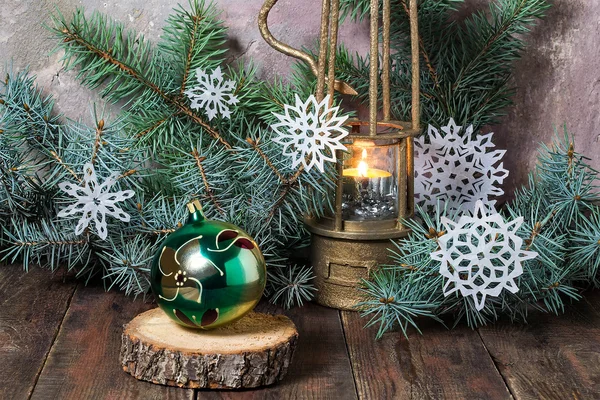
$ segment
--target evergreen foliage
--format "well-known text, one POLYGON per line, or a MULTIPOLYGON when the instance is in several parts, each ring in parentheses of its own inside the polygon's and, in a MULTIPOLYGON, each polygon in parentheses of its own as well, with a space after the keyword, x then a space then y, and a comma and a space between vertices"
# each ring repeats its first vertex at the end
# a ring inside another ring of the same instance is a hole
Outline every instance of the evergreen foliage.
MULTIPOLYGON (((538 252, 537 258, 523 262, 523 274, 515 280, 520 290, 514 294, 504 290, 499 297, 488 297, 483 310, 477 311, 472 297, 463 297, 458 291, 445 298, 443 294, 444 279, 439 273, 440 263, 431 259, 430 254, 438 249, 438 239, 445 234, 440 219, 447 212, 438 208, 437 215, 429 215, 421 208, 416 219, 405 221, 412 231, 407 239, 399 241, 391 254, 392 264, 375 273, 373 281, 365 282, 364 291, 368 300, 362 303, 363 314, 371 317, 369 324, 379 326, 378 336, 398 325, 406 335, 407 325, 416 325, 415 316, 424 315, 438 319, 447 314, 454 316, 456 321, 466 320, 469 326, 476 327, 496 320, 502 315, 507 315, 512 320, 525 320, 530 309, 557 314, 563 312, 565 302, 580 299, 582 290, 590 286, 599 287, 600 243, 600 207, 594 204, 600 201, 598 189, 598 173, 589 166, 585 157, 575 151, 573 143, 566 132, 564 138, 557 138, 552 146, 542 148, 535 171, 530 174, 529 185, 517 191, 515 199, 508 203, 502 214, 507 221, 523 216, 525 221, 517 233, 524 241, 526 250, 538 252)), ((446 215, 452 220, 457 220, 457 215, 446 215)))
MULTIPOLYGON (((314 77, 308 79, 306 66, 299 65, 289 84, 278 80, 270 85, 256 79, 252 65, 226 65, 225 29, 214 6, 194 0, 186 7, 178 6, 168 20, 159 43, 154 47, 140 35, 98 13, 87 16, 80 9, 69 19, 57 13, 52 28, 67 68, 75 68, 83 85, 99 90, 106 100, 123 106, 120 116, 111 122, 93 108, 91 126, 54 114, 52 97, 44 97, 27 72, 8 73, 0 88, 0 252, 3 261, 42 265, 55 270, 63 265, 85 279, 100 274, 110 286, 136 295, 148 291, 148 263, 165 236, 176 229, 184 218, 186 202, 199 198, 208 217, 238 224, 257 240, 268 262, 270 298, 289 307, 312 298, 311 269, 295 265, 294 252, 308 243, 301 219, 306 212, 321 215, 328 210, 335 172, 330 164, 325 173, 291 169, 279 146, 272 141, 273 112, 280 112, 284 104, 293 104, 295 92, 307 96, 314 88, 314 77), (133 189, 137 195, 121 205, 131 217, 130 223, 108 218, 108 238, 103 242, 90 228, 77 237, 74 232, 76 219, 57 218, 57 213, 73 200, 57 189, 60 182, 80 182, 85 162, 92 162, 101 178, 118 171, 117 189, 133 189), (207 121, 203 113, 192 110, 184 92, 195 84, 195 69, 211 71, 220 66, 237 85, 236 94, 240 101, 231 118, 207 121)), ((504 212, 505 218, 525 217, 519 233, 538 257, 524 263, 525 272, 518 280, 519 292, 488 299, 485 309, 477 311, 472 300, 458 294, 443 297, 443 278, 431 256, 443 231, 440 216, 449 214, 438 207, 434 216, 420 210, 416 219, 405 222, 413 232, 392 251, 393 265, 380 269, 365 285, 364 314, 371 317, 369 325, 379 325, 379 335, 399 325, 405 334, 409 326, 417 326, 416 318, 426 316, 438 319, 449 313, 475 327, 504 315, 523 320, 531 307, 559 314, 567 300, 580 298, 580 281, 600 286, 600 212, 598 208, 597 175, 566 137, 543 151, 528 187, 521 189, 504 212)), ((419 12, 421 39, 423 122, 437 125, 453 116, 458 124, 473 122, 476 128, 496 121, 510 101, 510 62, 518 57, 523 46, 522 36, 548 8, 545 0, 496 0, 487 14, 478 11, 459 22, 455 13, 462 0, 421 0, 419 12)), ((393 115, 397 119, 410 119, 410 59, 406 0, 392 1, 393 115)), ((368 84, 368 58, 353 57, 342 47, 337 61, 338 77, 356 88, 364 100, 368 84)), ((358 20, 368 14, 368 0, 341 0, 346 14, 358 20)))
MULTIPOLYGON (((464 0, 419 0, 418 6, 420 42, 422 123, 437 126, 453 117, 459 126, 473 124, 476 132, 481 126, 497 123, 511 102, 514 91, 510 84, 514 61, 519 58, 524 46, 523 37, 545 13, 550 4, 545 0, 492 0, 488 10, 479 10, 460 18, 457 10, 464 4, 464 0)), ((410 121, 411 87, 411 68, 410 29, 408 13, 408 0, 391 1, 391 94, 391 114, 394 119, 410 121)), ((369 68, 369 57, 351 56, 346 49, 341 48, 337 64, 337 76, 357 90, 361 99, 368 100, 369 68)), ((357 21, 369 16, 370 0, 341 0, 342 13, 357 21)))
POLYGON ((1 163, 3 184, 0 201, 2 259, 6 261, 45 265, 54 270, 63 265, 86 277, 100 273, 110 285, 138 295, 148 290, 148 262, 166 235, 178 227, 189 200, 200 199, 208 218, 223 220, 239 225, 257 240, 267 260, 270 286, 266 290, 287 307, 311 299, 313 290, 311 269, 293 267, 289 257, 294 250, 307 244, 307 235, 303 228, 302 215, 308 211, 320 216, 328 205, 321 200, 332 187, 331 171, 325 174, 292 169, 278 144, 272 142, 271 113, 292 102, 294 94, 289 85, 280 84, 268 85, 256 79, 252 67, 225 64, 226 33, 214 6, 194 0, 186 8, 179 6, 168 19, 160 43, 154 47, 139 34, 99 13, 86 16, 81 8, 68 20, 58 12, 53 18, 52 31, 58 41, 66 69, 75 69, 82 84, 99 91, 107 101, 121 105, 123 110, 116 121, 108 123, 101 114, 93 114, 94 125, 89 127, 54 114, 52 97, 43 98, 28 73, 9 73, 0 94, 1 163), (93 162, 99 177, 106 178, 111 171, 121 173, 116 190, 134 189, 136 197, 123 203, 123 210, 132 216, 129 224, 108 218, 108 238, 104 242, 89 228, 80 237, 74 234, 76 220, 56 218, 58 211, 73 201, 56 188, 61 181, 80 182, 85 162, 93 162), (183 91, 196 84, 196 68, 211 72, 220 65, 237 85, 235 92, 239 103, 230 119, 215 118, 209 123, 203 114, 192 110, 183 91))
MULTIPOLYGON (((524 274, 518 278, 517 286, 521 289, 515 294, 505 291, 497 298, 488 297, 484 309, 478 312, 471 297, 462 297, 459 292, 443 297, 444 278, 439 274, 440 264, 430 258, 431 253, 439 249, 438 238, 445 234, 441 221, 442 215, 457 221, 458 215, 437 207, 432 216, 422 209, 418 209, 416 218, 404 222, 413 231, 407 239, 397 242, 391 252, 392 264, 375 272, 369 281, 364 282, 365 301, 360 305, 363 315, 370 317, 368 324, 379 326, 378 336, 398 326, 406 336, 409 325, 417 328, 416 317, 427 316, 439 320, 446 315, 454 315, 456 323, 464 319, 469 326, 475 327, 494 321, 502 315, 523 321, 531 308, 558 314, 563 310, 565 301, 580 299, 582 286, 597 285, 600 262, 599 208, 593 204, 599 200, 597 189, 597 173, 588 166, 585 158, 574 151, 573 143, 565 132, 565 138, 556 140, 552 147, 542 149, 537 167, 530 177, 529 185, 519 191, 503 212, 507 220, 523 216, 525 220, 518 233, 526 241, 526 249, 540 253, 536 259, 524 261, 524 274)), ((459 17, 459 9, 465 0, 419 0, 422 123, 437 126, 453 117, 459 125, 474 125, 474 135, 482 126, 497 123, 511 101, 514 91, 510 84, 512 62, 519 58, 524 46, 524 37, 550 6, 546 0, 493 0, 487 11, 481 10, 459 17)), ((392 91, 392 118, 400 120, 410 120, 411 78, 410 27, 408 13, 408 0, 397 0, 391 5, 392 91)), ((357 90, 362 101, 368 100, 369 58, 352 55, 341 46, 337 62, 338 76, 357 90)), ((341 0, 343 15, 359 21, 369 16, 370 0, 341 0)))

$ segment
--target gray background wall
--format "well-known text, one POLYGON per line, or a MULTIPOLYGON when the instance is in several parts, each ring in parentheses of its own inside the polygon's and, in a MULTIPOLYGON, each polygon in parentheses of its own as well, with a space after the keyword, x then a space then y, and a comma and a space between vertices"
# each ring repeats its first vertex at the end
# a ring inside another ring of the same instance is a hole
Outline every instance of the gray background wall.
MULTIPOLYGON (((517 61, 514 84, 518 88, 514 106, 509 111, 509 116, 498 126, 484 128, 495 133, 497 145, 508 150, 504 164, 511 172, 504 189, 509 195, 515 186, 525 182, 527 173, 534 164, 535 155, 539 142, 549 142, 553 135, 553 127, 567 123, 570 132, 575 135, 577 149, 591 158, 594 166, 600 170, 600 72, 598 68, 600 57, 600 2, 587 0, 556 0, 547 17, 527 38, 529 44, 522 60, 517 61)), ((90 104, 101 101, 95 94, 80 86, 73 74, 62 71, 59 61, 60 54, 48 55, 54 44, 42 24, 48 21, 48 14, 56 7, 68 16, 77 6, 100 10, 126 23, 152 40, 158 40, 165 19, 177 1, 151 0, 96 1, 92 0, 0 0, 0 62, 13 62, 14 67, 19 68, 29 65, 42 88, 56 97, 58 109, 73 118, 87 118, 90 104)), ((229 28, 231 57, 252 58, 258 66, 261 75, 267 78, 288 73, 291 60, 270 48, 261 38, 255 20, 263 0, 215 0, 216 4, 223 10, 222 17, 229 28)), ((269 21, 275 36, 296 46, 312 45, 318 33, 318 14, 320 10, 320 0, 280 0, 269 21)), ((341 28, 343 41, 353 50, 366 53, 368 39, 368 27, 364 24, 345 23, 341 28)), ((488 6, 489 0, 467 0, 463 12, 488 6)))

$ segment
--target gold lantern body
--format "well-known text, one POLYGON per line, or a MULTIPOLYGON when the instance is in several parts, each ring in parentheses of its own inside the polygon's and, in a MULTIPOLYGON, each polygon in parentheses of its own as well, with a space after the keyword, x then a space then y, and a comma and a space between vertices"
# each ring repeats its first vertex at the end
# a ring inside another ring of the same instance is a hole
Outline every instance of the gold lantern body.
MULTIPOLYGON (((412 121, 395 121, 390 119, 390 0, 371 0, 370 41, 369 117, 367 121, 356 119, 347 120, 351 133, 346 137, 348 153, 337 152, 338 176, 336 184, 334 209, 331 215, 318 218, 306 216, 306 227, 312 234, 311 257, 316 277, 315 284, 318 289, 316 300, 321 304, 334 308, 352 310, 362 298, 359 288, 362 279, 367 279, 371 271, 380 265, 389 263, 389 240, 407 236, 408 230, 401 221, 414 213, 414 159, 413 138, 420 134, 419 67, 419 47, 417 13, 417 0, 410 0, 408 12, 410 17, 412 65, 412 121), (382 23, 380 27, 379 10, 382 3, 382 23), (382 102, 380 108, 379 95, 380 86, 382 102)), ((335 62, 339 17, 339 0, 323 0, 322 7, 319 56, 318 60, 275 39, 268 29, 267 21, 268 13, 278 0, 266 0, 259 16, 259 27, 265 40, 277 50, 307 62, 317 77, 317 101, 324 99, 326 86, 332 102, 334 90, 346 94, 357 94, 350 86, 335 79, 335 62)))

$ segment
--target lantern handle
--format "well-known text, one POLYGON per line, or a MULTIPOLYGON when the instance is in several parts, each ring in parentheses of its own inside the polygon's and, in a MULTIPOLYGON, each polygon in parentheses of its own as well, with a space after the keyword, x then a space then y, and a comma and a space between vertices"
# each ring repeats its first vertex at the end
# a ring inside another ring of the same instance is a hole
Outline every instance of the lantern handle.
MULTIPOLYGON (((318 76, 318 65, 314 58, 309 54, 303 51, 297 49, 276 39, 270 31, 267 20, 271 10, 279 0, 266 0, 259 13, 258 20, 258 24, 260 32, 265 41, 274 49, 284 54, 303 61, 308 64, 312 73, 316 76, 318 76)), ((356 95, 358 94, 351 86, 344 82, 336 79, 334 82, 334 86, 335 90, 343 94, 356 95)))

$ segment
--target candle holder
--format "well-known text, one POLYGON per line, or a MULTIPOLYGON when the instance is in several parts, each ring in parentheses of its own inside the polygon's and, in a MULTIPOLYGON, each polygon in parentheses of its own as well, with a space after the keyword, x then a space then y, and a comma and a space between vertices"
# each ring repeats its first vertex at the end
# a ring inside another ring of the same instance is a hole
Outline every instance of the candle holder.
POLYGON ((308 230, 312 233, 311 248, 311 259, 316 274, 315 285, 319 288, 315 298, 320 304, 339 309, 353 310, 362 298, 358 287, 362 279, 367 279, 376 267, 389 263, 390 240, 405 237, 409 231, 401 222, 413 214, 412 149, 411 137, 418 132, 408 125, 390 132, 390 123, 376 125, 386 130, 376 135, 362 135, 356 132, 349 135, 351 142, 347 145, 348 153, 343 154, 343 162, 339 164, 339 173, 335 196, 335 207, 333 212, 321 218, 306 217, 305 222, 308 230))
POLYGON ((348 146, 349 151, 344 157, 342 204, 342 219, 348 225, 350 221, 380 221, 397 219, 399 210, 398 175, 398 157, 401 150, 401 142, 387 140, 385 141, 358 141, 348 146))
MULTIPOLYGON (((390 118, 390 0, 370 0, 370 61, 369 120, 350 119, 347 123, 351 132, 346 138, 347 153, 337 152, 337 177, 334 208, 330 214, 319 218, 305 217, 307 229, 312 233, 311 258, 316 276, 315 284, 318 289, 315 300, 323 305, 340 309, 354 310, 362 298, 359 288, 362 279, 368 279, 372 270, 383 264, 388 264, 389 240, 404 237, 410 232, 401 222, 414 214, 414 157, 413 138, 421 133, 420 124, 419 40, 418 35, 417 0, 409 0, 409 12, 411 32, 412 82, 411 121, 395 121, 390 118), (380 25, 380 2, 382 12, 380 25), (379 93, 381 87, 381 104, 379 93)), ((324 98, 326 85, 331 102, 335 91, 345 94, 356 94, 353 88, 335 78, 335 62, 339 17, 339 0, 323 0, 322 5, 319 54, 316 61, 311 55, 291 47, 275 39, 268 29, 267 16, 278 0, 266 0, 259 15, 259 28, 265 40, 277 50, 306 62, 317 77, 316 97, 319 102, 324 98)))

